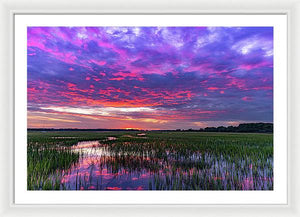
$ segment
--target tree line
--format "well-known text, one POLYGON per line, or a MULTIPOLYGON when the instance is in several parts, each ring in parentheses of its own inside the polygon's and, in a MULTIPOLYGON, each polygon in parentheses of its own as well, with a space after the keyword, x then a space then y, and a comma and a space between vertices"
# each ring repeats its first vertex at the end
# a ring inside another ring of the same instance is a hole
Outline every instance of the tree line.
POLYGON ((178 129, 176 130, 179 131, 187 131, 206 132, 227 132, 254 133, 273 133, 273 123, 243 123, 236 126, 230 126, 226 127, 222 126, 216 127, 211 127, 201 128, 197 130, 193 129, 184 130, 178 129))

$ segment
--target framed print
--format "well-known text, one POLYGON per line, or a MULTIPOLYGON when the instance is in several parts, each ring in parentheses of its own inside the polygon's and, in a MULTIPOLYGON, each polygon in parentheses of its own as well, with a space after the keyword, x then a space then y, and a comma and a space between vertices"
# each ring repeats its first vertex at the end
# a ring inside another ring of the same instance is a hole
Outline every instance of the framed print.
POLYGON ((15 161, 15 202, 20 204, 35 203, 64 203, 87 204, 93 203, 142 204, 200 204, 204 203, 229 204, 287 204, 287 167, 286 163, 287 137, 286 125, 276 123, 286 123, 286 81, 286 51, 287 15, 62 15, 15 15, 15 43, 16 120, 25 120, 15 127, 15 154, 19 156, 15 161), (74 197, 75 193, 81 196, 74 197))
POLYGON ((195 216, 202 212, 208 216, 225 215, 298 216, 298 173, 297 123, 296 74, 299 43, 297 37, 299 33, 295 27, 299 21, 295 11, 299 10, 297 2, 285 3, 278 1, 272 10, 263 5, 247 2, 248 7, 230 10, 222 3, 219 7, 222 11, 213 8, 211 3, 178 3, 188 9, 169 10, 161 3, 130 3, 122 9, 116 3, 102 3, 102 10, 94 10, 98 2, 80 8, 75 1, 71 11, 57 1, 56 10, 48 9, 54 3, 46 2, 33 10, 19 11, 20 2, 3 3, 4 31, 2 42, 4 51, 11 55, 3 55, 3 71, 10 72, 3 76, 4 105, 3 110, 3 143, 2 166, 6 165, 2 186, 9 186, 2 189, 2 215, 47 215, 82 215, 90 210, 87 215, 93 216, 100 212, 104 215, 123 215, 126 210, 129 215, 142 216, 149 212, 158 217, 170 213, 175 216, 184 215, 195 216), (135 12, 126 8, 130 5, 139 7, 135 12), (201 7, 208 9, 205 14, 201 7))

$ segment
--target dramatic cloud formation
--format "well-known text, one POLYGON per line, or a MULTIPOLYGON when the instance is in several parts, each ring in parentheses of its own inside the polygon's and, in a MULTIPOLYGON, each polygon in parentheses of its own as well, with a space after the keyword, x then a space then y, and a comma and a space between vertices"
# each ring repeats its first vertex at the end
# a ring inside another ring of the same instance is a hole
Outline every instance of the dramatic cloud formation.
POLYGON ((81 128, 103 128, 184 129, 223 125, 235 125, 241 122, 254 122, 258 121, 273 122, 273 29, 269 27, 235 27, 231 28, 215 27, 28 27, 28 127, 81 128))

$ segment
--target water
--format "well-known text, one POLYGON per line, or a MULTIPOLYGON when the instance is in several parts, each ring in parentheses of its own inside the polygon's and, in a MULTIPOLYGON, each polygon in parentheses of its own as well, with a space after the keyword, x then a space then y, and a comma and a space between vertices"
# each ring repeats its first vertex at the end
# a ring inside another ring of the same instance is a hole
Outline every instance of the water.
MULTIPOLYGON (((129 153, 121 153, 109 151, 107 147, 102 145, 97 141, 88 141, 86 142, 80 142, 71 148, 73 152, 80 153, 80 158, 78 162, 65 171, 60 171, 61 183, 61 189, 70 190, 237 190, 271 190, 273 187, 273 173, 265 168, 260 168, 256 169, 256 176, 253 175, 253 166, 250 159, 243 159, 237 166, 235 162, 230 162, 221 155, 217 158, 207 153, 196 153, 188 157, 184 156, 179 157, 174 153, 167 151, 167 158, 162 159, 150 157, 151 153, 140 155, 129 153)), ((273 159, 268 159, 268 168, 273 168, 273 159)), ((114 140, 117 138, 111 137, 107 140, 114 140)))

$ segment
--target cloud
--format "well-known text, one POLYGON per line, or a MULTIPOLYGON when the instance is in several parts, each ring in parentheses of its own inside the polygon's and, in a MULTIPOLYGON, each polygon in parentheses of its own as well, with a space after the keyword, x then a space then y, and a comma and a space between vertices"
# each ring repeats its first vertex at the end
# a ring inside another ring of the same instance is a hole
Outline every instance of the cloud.
MULTIPOLYGON (((79 123, 88 126, 96 126, 93 121, 100 120, 107 127, 109 117, 114 117, 114 126, 124 126, 137 124, 141 128, 167 128, 172 129, 176 127, 198 127, 203 123, 226 123, 232 121, 273 121, 273 28, 267 27, 112 27, 28 27, 28 90, 28 110, 52 114, 66 115, 66 120, 71 120, 72 115, 81 122, 73 122, 74 126, 79 123), (147 110, 138 110, 143 107, 147 110)), ((50 124, 50 120, 37 115, 42 121, 50 124)), ((62 121, 56 120, 57 127, 63 126, 62 121)), ((38 117, 34 123, 38 125, 38 117)))

